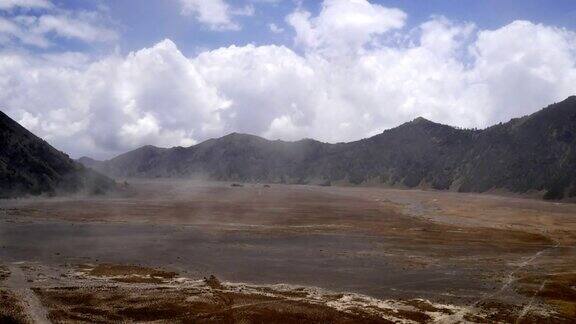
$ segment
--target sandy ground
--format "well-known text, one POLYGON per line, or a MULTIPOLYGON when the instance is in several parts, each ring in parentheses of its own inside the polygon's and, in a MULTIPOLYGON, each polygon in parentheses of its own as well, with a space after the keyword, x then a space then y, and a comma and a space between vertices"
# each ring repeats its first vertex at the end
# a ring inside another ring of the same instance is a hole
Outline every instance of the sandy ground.
POLYGON ((129 188, 115 196, 12 200, 0 202, 0 276, 0 289, 7 297, 2 300, 18 311, 4 312, 17 321, 90 322, 147 321, 188 322, 439 322, 574 322, 576 317, 576 205, 509 197, 443 192, 351 187, 327 187, 248 184, 237 188, 225 183, 206 183, 179 181, 130 181, 129 188), (219 279, 202 280, 213 274, 219 279))

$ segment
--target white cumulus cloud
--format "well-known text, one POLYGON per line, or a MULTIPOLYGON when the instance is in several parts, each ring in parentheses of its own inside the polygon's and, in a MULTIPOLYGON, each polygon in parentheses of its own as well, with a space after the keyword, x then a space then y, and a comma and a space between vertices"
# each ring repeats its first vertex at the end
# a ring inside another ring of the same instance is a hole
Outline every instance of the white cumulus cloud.
POLYGON ((371 41, 373 37, 394 29, 403 27, 407 16, 403 11, 393 8, 389 8, 376 4, 372 4, 365 0, 324 0, 320 14, 316 17, 312 17, 310 12, 300 9, 288 16, 286 21, 295 28, 297 44, 317 50, 338 51, 337 55, 343 52, 354 52, 362 48, 362 46, 371 41))
POLYGON ((254 13, 254 8, 250 4, 244 7, 236 8, 231 7, 225 0, 180 0, 181 6, 181 15, 192 15, 201 23, 214 30, 240 30, 241 26, 234 20, 234 16, 252 16, 254 13))
POLYGON ((280 27, 274 23, 271 23, 268 25, 271 32, 275 34, 279 34, 284 32, 284 29, 280 27))
POLYGON ((0 17, 0 44, 20 44, 43 48, 51 47, 54 43, 53 38, 75 39, 85 42, 107 42, 116 40, 118 36, 115 30, 106 26, 101 13, 92 11, 70 11, 57 8, 47 1, 37 0, 12 0, 6 1, 0 0, 0 12, 17 7, 41 9, 39 14, 10 14, 0 17))
POLYGON ((52 7, 52 3, 47 0, 0 0, 0 9, 3 10, 17 8, 26 8, 33 9, 40 8, 44 9, 52 7))
MULTIPOLYGON (((234 45, 202 52, 187 58, 170 39, 123 56, 116 53, 96 60, 75 52, 39 56, 20 51, 0 50, 0 102, 4 111, 59 148, 78 156, 86 154, 99 158, 109 157, 146 144, 163 146, 188 145, 236 131, 289 140, 309 137, 332 142, 355 140, 372 135, 419 116, 439 122, 466 127, 483 127, 529 113, 576 93, 576 32, 526 21, 516 21, 496 29, 483 30, 470 23, 454 22, 445 17, 436 16, 410 30, 403 27, 407 15, 401 11, 360 0, 326 0, 317 16, 298 9, 287 18, 295 33, 298 50, 276 45, 234 45), (399 39, 406 41, 390 42, 390 38, 399 39)), ((0 21, 0 30, 12 30, 11 24, 0 21)))
POLYGON ((5 90, 0 96, 0 101, 9 107, 8 112, 20 120, 37 121, 27 123, 33 132, 53 142, 63 149, 74 154, 91 153, 97 156, 119 152, 146 144, 165 146, 182 145, 188 146, 200 139, 218 135, 222 133, 220 114, 229 106, 229 102, 219 96, 216 89, 206 83, 190 60, 183 56, 171 41, 165 40, 150 48, 131 53, 127 57, 111 56, 81 68, 72 68, 55 64, 47 65, 47 61, 24 55, 4 53, 0 58, 0 84, 5 90))

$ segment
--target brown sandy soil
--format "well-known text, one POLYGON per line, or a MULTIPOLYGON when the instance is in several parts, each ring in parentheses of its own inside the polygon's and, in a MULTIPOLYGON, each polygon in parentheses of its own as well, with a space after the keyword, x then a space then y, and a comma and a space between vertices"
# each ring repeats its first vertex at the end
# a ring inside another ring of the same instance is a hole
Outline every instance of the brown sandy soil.
POLYGON ((27 317, 21 302, 17 296, 12 292, 8 290, 0 288, 0 323, 9 324, 22 324, 31 323, 30 319, 27 317))
POLYGON ((10 274, 10 272, 7 267, 0 265, 0 282, 8 278, 10 274))
POLYGON ((566 317, 576 319, 576 270, 573 268, 566 272, 562 272, 537 275, 528 275, 518 280, 518 291, 523 294, 531 296, 535 298, 544 299, 546 302, 555 306, 559 313, 566 317))
POLYGON ((34 281, 28 272, 34 268, 21 263, 16 264, 12 263, 8 267, 10 274, 7 279, 0 283, 0 288, 6 293, 8 306, 9 315, 7 315, 8 320, 11 317, 20 320, 24 318, 26 322, 36 323, 41 324, 48 323, 47 314, 36 295, 31 291, 31 286, 34 281))
POLYGON ((528 206, 520 207, 502 207, 510 202, 499 197, 475 195, 475 200, 467 202, 470 195, 454 197, 454 193, 408 191, 358 188, 331 188, 300 186, 274 186, 268 189, 258 185, 234 188, 216 184, 196 185, 155 182, 132 186, 126 197, 97 199, 32 200, 14 203, 7 209, 9 214, 25 218, 89 222, 200 225, 220 230, 246 230, 270 233, 277 232, 338 232, 381 235, 391 239, 409 240, 426 244, 458 244, 475 245, 489 243, 505 249, 546 246, 555 243, 558 239, 571 240, 575 234, 576 220, 569 215, 576 215, 576 205, 561 206, 551 213, 549 204, 543 206, 526 199, 519 200, 528 206), (420 218, 406 217, 415 204, 421 205, 420 218), (465 222, 472 218, 474 223, 455 227, 460 222, 465 222), (531 208, 529 213, 524 212, 526 208, 531 208), (528 232, 528 228, 539 228, 528 232), (494 203, 495 198, 501 205, 494 203))
MULTIPOLYGON (((68 274, 59 285, 40 285, 34 289, 48 311, 48 318, 55 323, 98 322, 108 323, 121 322, 139 322, 154 321, 164 323, 311 323, 393 323, 397 322, 418 323, 429 323, 462 312, 468 320, 483 323, 514 320, 514 307, 497 302, 485 302, 476 309, 471 311, 449 305, 434 304, 423 299, 403 300, 377 300, 363 295, 335 293, 308 287, 282 286, 259 286, 221 282, 215 276, 202 280, 193 280, 185 278, 166 278, 162 284, 152 284, 132 283, 113 280, 120 277, 165 272, 161 270, 133 266, 105 264, 96 266, 82 265, 76 269, 59 269, 68 274)), ((551 320, 549 316, 543 317, 537 314, 526 317, 533 322, 543 322, 551 320)), ((558 322, 562 317, 555 317, 558 322)))
MULTIPOLYGON (((533 199, 482 194, 469 194, 449 192, 410 190, 351 188, 346 190, 365 197, 372 196, 382 204, 397 208, 405 214, 422 217, 430 221, 464 227, 483 227, 491 229, 502 229, 540 234, 548 237, 556 242, 560 242, 565 245, 576 245, 576 204, 563 202, 551 202, 533 199)), ((339 193, 341 188, 330 188, 335 193, 339 193)))
MULTIPOLYGON (((0 222, 0 257, 15 261, 21 260, 38 261, 47 266, 85 262, 98 265, 91 268, 90 281, 106 280, 129 292, 142 286, 150 291, 177 280, 157 269, 169 266, 193 278, 201 278, 212 273, 230 282, 253 282, 258 294, 267 293, 265 284, 283 283, 326 288, 332 291, 351 291, 374 297, 381 301, 401 302, 402 311, 388 311, 417 317, 420 322, 456 322, 460 320, 518 322, 570 321, 574 319, 573 277, 561 275, 576 269, 576 204, 555 203, 521 198, 446 192, 350 187, 325 187, 246 184, 242 187, 232 187, 228 184, 178 181, 146 181, 130 180, 129 190, 115 196, 90 198, 26 199, 0 202, 7 215, 0 222), (26 234, 45 243, 35 245, 17 239, 26 234), (426 307, 446 308, 451 311, 425 312, 426 307), (119 262, 138 266, 113 266, 119 262), (76 250, 69 246, 83 246, 76 250)), ((342 311, 341 305, 346 303, 346 315, 356 306, 362 314, 373 304, 345 302, 351 295, 343 294, 338 300, 336 309, 323 301, 323 306, 342 311)), ((52 301, 63 279, 59 278, 39 290, 44 303, 59 304, 52 301)), ((307 292, 290 289, 272 293, 271 297, 293 303, 292 298, 309 298, 307 292)), ((379 310, 377 316, 385 319, 387 311, 379 310)), ((93 294, 109 294, 107 289, 93 294)), ((70 308, 59 310, 69 313, 70 308)))
MULTIPOLYGON (((88 268, 89 270, 88 274, 92 276, 101 277, 112 277, 112 280, 120 282, 131 283, 154 283, 159 284, 165 282, 165 280, 174 278, 177 274, 176 272, 170 272, 138 266, 123 265, 105 264, 100 264, 93 268, 88 268)), ((90 266, 83 265, 84 269, 85 268, 90 266)))
POLYGON ((79 288, 66 290, 50 289, 37 291, 46 305, 50 308, 50 319, 56 323, 69 323, 81 321, 90 322, 142 322, 146 321, 204 323, 318 323, 322 322, 339 323, 388 323, 380 317, 344 313, 324 306, 302 303, 264 296, 239 294, 224 292, 203 293, 197 290, 155 289, 105 288, 93 289, 79 288))

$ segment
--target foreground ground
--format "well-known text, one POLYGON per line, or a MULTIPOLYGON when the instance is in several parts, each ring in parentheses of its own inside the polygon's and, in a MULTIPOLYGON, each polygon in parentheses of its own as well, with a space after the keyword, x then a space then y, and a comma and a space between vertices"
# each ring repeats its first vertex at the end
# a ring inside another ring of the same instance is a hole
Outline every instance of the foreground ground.
POLYGON ((14 200, 0 203, 0 321, 105 322, 131 321, 202 322, 440 322, 574 322, 576 318, 576 205, 498 196, 365 188, 259 185, 232 186, 228 184, 173 181, 130 182, 130 186, 122 193, 112 197, 14 200))

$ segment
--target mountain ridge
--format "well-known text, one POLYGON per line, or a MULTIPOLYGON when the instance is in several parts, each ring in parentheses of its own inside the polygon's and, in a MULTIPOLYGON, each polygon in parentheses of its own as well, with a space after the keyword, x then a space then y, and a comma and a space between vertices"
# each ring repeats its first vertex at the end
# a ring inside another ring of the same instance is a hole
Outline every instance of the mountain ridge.
POLYGON ((40 138, 34 135, 0 110, 0 198, 12 198, 30 195, 69 193, 85 192, 90 193, 102 193, 114 187, 114 182, 104 176, 97 173, 70 159, 68 155, 59 151, 40 138))
POLYGON ((371 137, 352 142, 329 144, 310 139, 291 142, 285 141, 273 141, 249 134, 233 133, 188 147, 160 148, 147 145, 98 164, 95 169, 115 177, 166 177, 187 178, 199 176, 214 180, 332 185, 330 184, 379 184, 388 186, 419 187, 467 192, 483 192, 500 189, 516 193, 541 192, 545 198, 554 199, 576 196, 576 96, 570 96, 566 100, 551 105, 535 113, 482 129, 462 129, 438 123, 419 117, 371 137))

